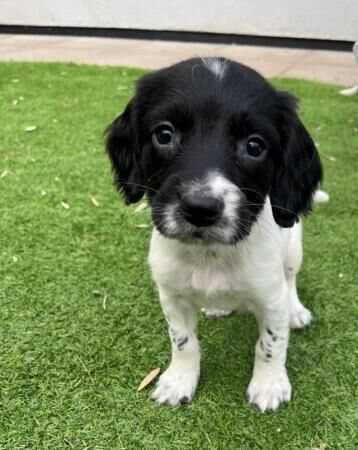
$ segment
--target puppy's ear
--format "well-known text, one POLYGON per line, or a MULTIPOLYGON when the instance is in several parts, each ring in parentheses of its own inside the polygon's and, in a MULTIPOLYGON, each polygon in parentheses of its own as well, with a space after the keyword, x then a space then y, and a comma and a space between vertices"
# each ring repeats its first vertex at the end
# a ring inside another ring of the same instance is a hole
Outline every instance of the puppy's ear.
POLYGON ((127 204, 138 202, 143 197, 145 190, 143 186, 143 180, 140 151, 138 139, 138 131, 136 126, 135 107, 135 97, 128 104, 123 114, 116 118, 110 126, 105 130, 106 138, 106 149, 111 161, 115 184, 118 190, 122 193, 127 204))
POLYGON ((296 99, 288 93, 278 92, 280 117, 281 150, 276 162, 276 168, 271 189, 270 197, 272 206, 273 216, 277 224, 283 227, 291 227, 299 220, 299 216, 308 214, 311 209, 313 196, 318 184, 322 179, 322 168, 319 156, 314 143, 307 131, 301 122, 296 112, 296 99))

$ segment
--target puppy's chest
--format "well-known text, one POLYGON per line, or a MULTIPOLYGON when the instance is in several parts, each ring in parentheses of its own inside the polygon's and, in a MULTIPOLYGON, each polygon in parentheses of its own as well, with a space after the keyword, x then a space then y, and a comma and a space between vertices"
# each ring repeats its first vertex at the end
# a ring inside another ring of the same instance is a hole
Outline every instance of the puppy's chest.
POLYGON ((237 296, 238 292, 247 290, 246 274, 242 264, 239 258, 232 255, 222 255, 212 250, 200 251, 196 254, 191 253, 184 255, 180 255, 173 263, 167 267, 167 274, 171 281, 171 286, 176 289, 182 291, 188 291, 188 294, 206 297, 214 297, 224 295, 229 296, 231 292, 237 296), (176 269, 171 271, 169 266, 176 269))
POLYGON ((225 291, 227 292, 239 290, 243 283, 243 282, 240 276, 239 261, 234 259, 221 257, 214 252, 208 251, 206 255, 196 258, 194 258, 188 266, 186 271, 187 279, 186 283, 187 287, 204 294, 208 295, 217 291, 225 291))

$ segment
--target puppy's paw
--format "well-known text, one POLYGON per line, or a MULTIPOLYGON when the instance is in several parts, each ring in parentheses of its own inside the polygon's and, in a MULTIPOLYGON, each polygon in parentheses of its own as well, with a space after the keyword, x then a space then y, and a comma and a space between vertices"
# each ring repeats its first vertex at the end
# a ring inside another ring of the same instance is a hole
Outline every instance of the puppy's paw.
POLYGON ((281 373, 277 374, 261 372, 261 373, 253 376, 247 390, 247 399, 249 403, 258 407, 262 413, 267 410, 275 410, 284 402, 291 400, 291 386, 285 370, 281 373))
POLYGON ((201 310, 207 317, 216 318, 229 315, 233 312, 231 310, 215 309, 210 309, 202 308, 201 310))
POLYGON ((302 305, 301 304, 299 308, 295 308, 291 311, 290 316, 290 328, 293 329, 300 329, 306 327, 310 325, 312 320, 312 315, 310 311, 302 305))
POLYGON ((180 404, 186 404, 191 402, 194 396, 198 382, 200 372, 194 369, 189 369, 169 367, 160 377, 158 381, 155 389, 151 397, 158 402, 165 405, 174 406, 180 404))

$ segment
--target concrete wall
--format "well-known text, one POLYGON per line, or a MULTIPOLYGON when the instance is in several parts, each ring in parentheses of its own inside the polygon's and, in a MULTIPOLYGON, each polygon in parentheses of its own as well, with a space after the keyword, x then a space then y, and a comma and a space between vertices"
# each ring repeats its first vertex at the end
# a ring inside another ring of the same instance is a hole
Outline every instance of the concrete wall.
POLYGON ((0 0, 0 24, 51 26, 91 27, 160 30, 193 31, 269 36, 298 37, 328 39, 353 40, 358 39, 358 0, 352 0, 193 0, 22 0, 0 0))

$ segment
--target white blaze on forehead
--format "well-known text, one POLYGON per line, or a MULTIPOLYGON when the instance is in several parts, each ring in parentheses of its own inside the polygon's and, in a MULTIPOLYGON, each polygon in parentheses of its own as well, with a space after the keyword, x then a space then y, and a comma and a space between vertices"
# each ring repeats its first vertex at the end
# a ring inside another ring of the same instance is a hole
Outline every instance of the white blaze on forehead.
POLYGON ((227 70, 227 61, 217 58, 210 57, 208 58, 202 58, 202 62, 204 66, 218 78, 222 80, 227 70))

